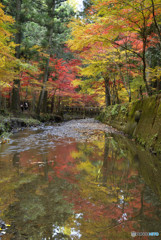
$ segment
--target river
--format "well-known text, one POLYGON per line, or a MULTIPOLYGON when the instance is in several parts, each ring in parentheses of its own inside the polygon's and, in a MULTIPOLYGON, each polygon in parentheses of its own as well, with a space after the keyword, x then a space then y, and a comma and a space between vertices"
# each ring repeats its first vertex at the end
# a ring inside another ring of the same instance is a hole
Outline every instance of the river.
POLYGON ((13 135, 9 143, 0 145, 0 239, 7 240, 47 240, 51 239, 58 240, 74 239, 89 240, 115 240, 134 239, 131 235, 131 232, 136 232, 132 234, 156 234, 160 236, 154 237, 136 237, 135 239, 161 239, 161 162, 156 156, 153 156, 127 137, 111 128, 93 119, 84 119, 82 120, 74 120, 50 126, 43 126, 27 128, 13 135))

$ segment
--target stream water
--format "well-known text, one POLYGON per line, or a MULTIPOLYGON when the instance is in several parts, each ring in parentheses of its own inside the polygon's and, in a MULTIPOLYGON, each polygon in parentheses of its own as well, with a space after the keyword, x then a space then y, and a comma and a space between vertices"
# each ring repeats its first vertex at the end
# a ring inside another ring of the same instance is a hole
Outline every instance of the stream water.
POLYGON ((82 120, 73 120, 65 123, 49 126, 43 126, 26 129, 13 135, 9 143, 0 146, 0 239, 7 240, 42 240, 57 239, 64 240, 68 239, 95 240, 152 239, 161 239, 161 161, 121 134, 109 127, 92 119, 86 119, 82 120), (133 238, 130 233, 135 231, 138 235, 142 233, 153 235, 157 232, 157 236, 138 236, 133 238))

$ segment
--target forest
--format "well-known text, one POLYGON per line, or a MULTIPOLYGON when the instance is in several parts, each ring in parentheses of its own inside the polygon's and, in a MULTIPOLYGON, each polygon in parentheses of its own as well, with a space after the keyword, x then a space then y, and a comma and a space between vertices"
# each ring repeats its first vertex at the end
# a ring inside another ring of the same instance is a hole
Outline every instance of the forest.
POLYGON ((31 112, 38 114, 60 112, 64 106, 84 106, 105 107, 116 104, 134 101, 148 96, 160 94, 161 89, 161 4, 159 0, 139 0, 135 1, 125 0, 84 0, 82 10, 77 8, 77 2, 60 0, 18 0, 14 1, 6 0, 2 0, 0 4, 0 108, 1 112, 21 112, 20 106, 26 101, 31 112))
POLYGON ((0 239, 57 240, 115 240, 144 239, 148 240, 161 235, 161 81, 161 0, 4 0, 0 0, 0 7, 0 239), (73 109, 77 111, 74 116, 73 109))

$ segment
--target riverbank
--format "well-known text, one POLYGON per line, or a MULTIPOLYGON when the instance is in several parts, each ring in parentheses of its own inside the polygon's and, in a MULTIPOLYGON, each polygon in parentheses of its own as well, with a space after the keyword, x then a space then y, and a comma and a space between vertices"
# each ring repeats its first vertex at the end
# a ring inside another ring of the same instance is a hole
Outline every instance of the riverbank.
POLYGON ((121 131, 133 138, 148 150, 155 154, 161 154, 161 95, 155 95, 157 96, 148 97, 142 100, 140 100, 130 103, 121 104, 117 104, 113 106, 109 106, 108 108, 104 109, 98 118, 102 122, 108 124, 120 131, 121 131))
POLYGON ((54 122, 61 122, 63 121, 63 117, 59 115, 53 114, 43 114, 39 115, 39 116, 35 114, 31 114, 31 113, 27 111, 24 113, 18 113, 15 115, 11 113, 5 114, 1 114, 0 117, 0 138, 6 138, 9 134, 13 132, 17 132, 19 130, 26 127, 37 126, 43 123, 54 122))
POLYGON ((26 116, 16 117, 12 116, 14 115, 9 115, 3 116, 5 115, 0 115, 0 138, 5 138, 11 133, 19 130, 25 127, 36 126, 40 125, 41 123, 40 121, 31 117, 26 116))

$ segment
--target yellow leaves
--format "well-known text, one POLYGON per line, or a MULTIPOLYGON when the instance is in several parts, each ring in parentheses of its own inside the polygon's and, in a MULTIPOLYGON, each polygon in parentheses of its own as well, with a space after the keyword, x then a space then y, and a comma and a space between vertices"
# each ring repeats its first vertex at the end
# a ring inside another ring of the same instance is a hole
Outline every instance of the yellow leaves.
POLYGON ((76 11, 78 9, 79 3, 77 0, 67 0, 68 3, 71 7, 72 5, 72 8, 76 11))
POLYGON ((81 86, 81 81, 82 83, 81 79, 74 79, 76 80, 72 81, 72 85, 75 87, 79 86, 80 84, 81 86))
POLYGON ((85 170, 90 176, 96 177, 99 169, 99 166, 96 167, 93 165, 92 164, 90 161, 85 161, 87 162, 82 162, 78 165, 77 166, 78 170, 81 171, 85 170))
POLYGON ((14 56, 15 50, 15 46, 14 42, 10 41, 10 39, 12 35, 10 31, 8 30, 10 25, 14 23, 14 21, 12 17, 5 14, 3 10, 3 6, 0 2, 0 86, 2 87, 6 87, 10 86, 7 82, 11 82, 14 78, 14 72, 15 60, 14 56))
POLYGON ((156 79, 160 79, 161 82, 161 67, 160 66, 156 66, 154 69, 150 68, 149 67, 148 71, 150 74, 150 78, 152 81, 156 81, 156 79))
POLYGON ((120 89, 119 91, 118 89, 118 93, 120 98, 123 102, 128 102, 129 97, 127 92, 125 88, 125 87, 122 86, 120 89))
POLYGON ((0 84, 1 89, 3 87, 7 87, 7 88, 12 86, 10 84, 5 82, 2 80, 1 79, 0 84))
POLYGON ((3 56, 0 60, 0 68, 3 68, 5 65, 5 56, 3 56))
POLYGON ((71 154, 72 158, 77 159, 81 158, 83 156, 83 152, 79 151, 73 151, 71 154))
POLYGON ((71 31, 72 38, 66 42, 72 51, 81 51, 86 47, 90 46, 95 43, 98 39, 97 31, 99 31, 95 24, 91 23, 86 24, 83 19, 73 19, 69 26, 71 28, 72 32, 71 31), (96 29, 93 29, 94 28, 96 29))

